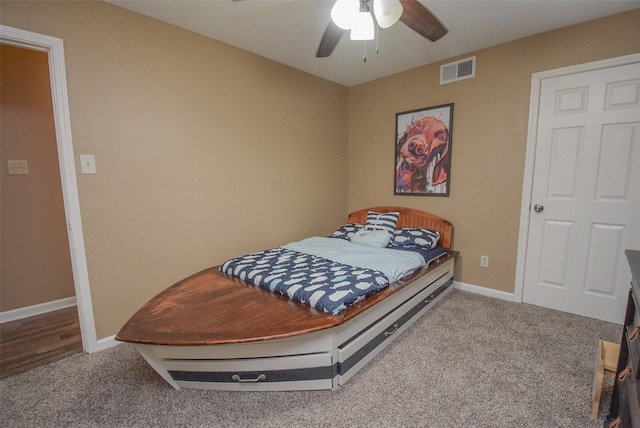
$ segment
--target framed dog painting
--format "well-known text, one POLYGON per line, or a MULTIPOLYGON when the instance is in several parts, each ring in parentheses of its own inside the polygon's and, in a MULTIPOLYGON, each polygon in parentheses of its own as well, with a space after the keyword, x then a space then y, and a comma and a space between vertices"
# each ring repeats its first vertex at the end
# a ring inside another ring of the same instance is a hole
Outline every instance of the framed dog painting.
POLYGON ((399 195, 449 196, 451 173, 451 152, 454 103, 421 109, 396 113, 395 169, 394 180, 394 194, 399 195))

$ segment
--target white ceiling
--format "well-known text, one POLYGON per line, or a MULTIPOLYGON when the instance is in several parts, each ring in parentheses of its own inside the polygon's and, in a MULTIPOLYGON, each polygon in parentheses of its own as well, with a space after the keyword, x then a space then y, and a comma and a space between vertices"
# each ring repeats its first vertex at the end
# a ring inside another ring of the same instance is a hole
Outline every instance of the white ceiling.
POLYGON ((354 85, 512 40, 640 7, 640 0, 419 0, 449 29, 449 33, 437 42, 430 42, 399 22, 390 28, 379 30, 379 53, 375 54, 375 41, 366 42, 367 61, 363 63, 364 41, 350 41, 347 34, 343 37, 331 57, 315 58, 320 40, 329 21, 333 0, 106 0, 110 3, 187 29, 346 86, 354 85))

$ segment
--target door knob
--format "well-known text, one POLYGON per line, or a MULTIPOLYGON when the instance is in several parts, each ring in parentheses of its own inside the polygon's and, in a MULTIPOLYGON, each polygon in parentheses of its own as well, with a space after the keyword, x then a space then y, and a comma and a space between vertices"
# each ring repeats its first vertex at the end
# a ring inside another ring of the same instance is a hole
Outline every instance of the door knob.
POLYGON ((540 204, 535 204, 533 208, 536 213, 540 213, 543 212, 544 208, 544 206, 540 204))

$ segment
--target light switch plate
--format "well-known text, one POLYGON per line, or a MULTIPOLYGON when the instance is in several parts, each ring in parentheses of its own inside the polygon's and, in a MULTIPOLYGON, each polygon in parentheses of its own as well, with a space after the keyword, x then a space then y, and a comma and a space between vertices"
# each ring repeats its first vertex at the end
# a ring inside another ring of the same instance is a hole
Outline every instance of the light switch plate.
POLYGON ((80 155, 81 171, 84 174, 95 174, 96 172, 95 156, 93 155, 80 155))
POLYGON ((29 175, 28 168, 28 164, 26 160, 8 160, 8 171, 9 175, 29 175))

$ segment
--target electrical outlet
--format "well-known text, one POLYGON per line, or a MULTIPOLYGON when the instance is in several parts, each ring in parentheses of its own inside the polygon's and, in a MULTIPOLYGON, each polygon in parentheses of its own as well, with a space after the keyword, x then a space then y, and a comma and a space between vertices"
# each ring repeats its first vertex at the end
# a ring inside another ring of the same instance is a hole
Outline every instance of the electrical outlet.
POLYGON ((489 256, 483 255, 481 255, 480 258, 480 266, 485 268, 489 267, 489 256))
POLYGON ((9 175, 28 175, 29 173, 28 168, 28 164, 26 160, 8 160, 8 171, 9 175))

